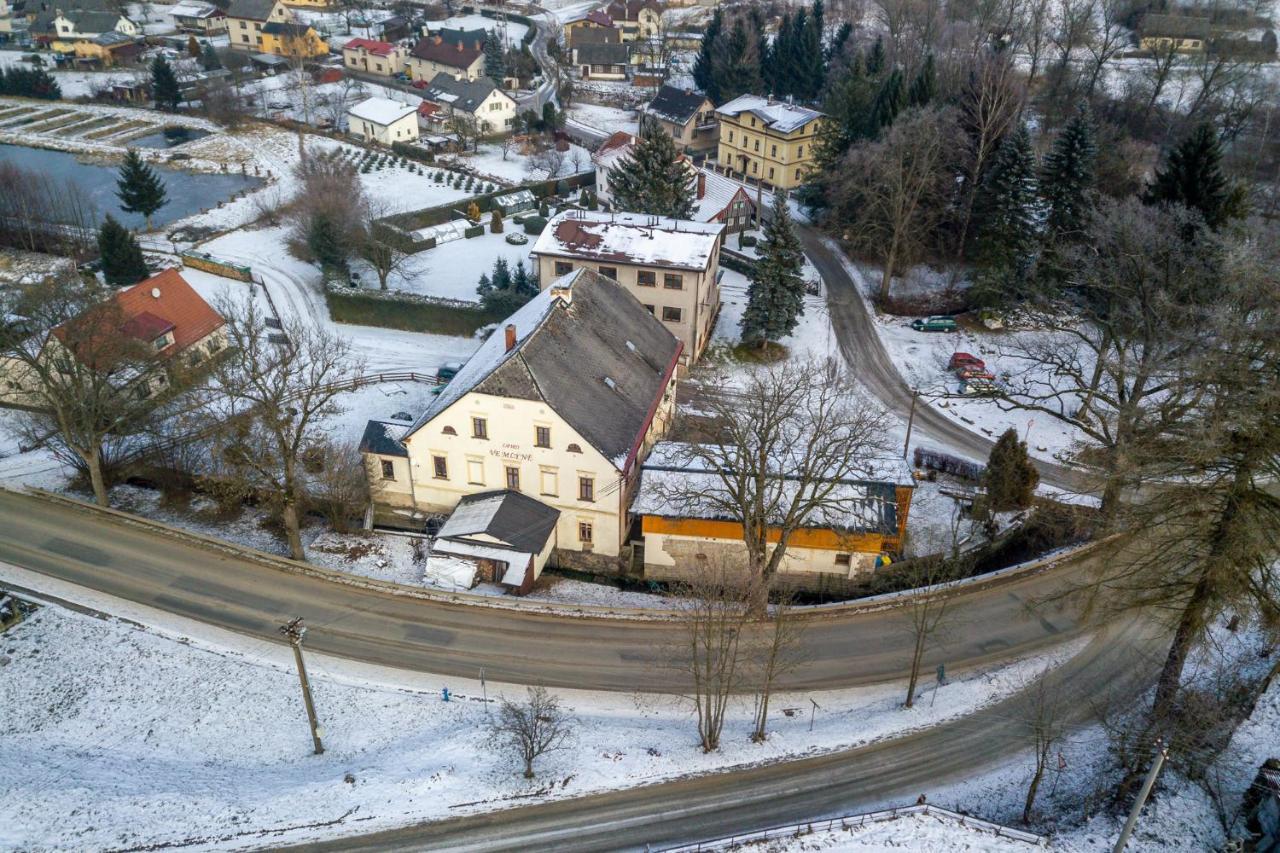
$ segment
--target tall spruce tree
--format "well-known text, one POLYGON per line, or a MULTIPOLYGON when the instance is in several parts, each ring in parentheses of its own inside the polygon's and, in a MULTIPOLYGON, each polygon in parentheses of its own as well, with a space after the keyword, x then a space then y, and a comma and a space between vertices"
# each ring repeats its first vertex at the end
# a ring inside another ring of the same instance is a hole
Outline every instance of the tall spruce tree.
POLYGON ((841 55, 853 32, 853 25, 848 21, 843 21, 824 50, 824 56, 828 66, 841 55))
POLYGON ((884 79, 872 105, 865 134, 869 138, 878 136, 881 131, 891 125, 903 108, 906 95, 904 88, 904 79, 901 69, 895 67, 884 79))
POLYGON ((127 153, 118 173, 116 194, 121 203, 121 210, 130 213, 141 213, 145 218, 147 231, 151 229, 151 216, 168 202, 165 183, 157 174, 138 154, 136 150, 130 149, 127 153))
POLYGON ((727 35, 721 38, 722 49, 717 51, 713 65, 714 85, 721 99, 727 101, 744 94, 762 91, 764 85, 758 49, 759 44, 758 31, 754 26, 749 28, 747 16, 738 15, 727 35))
POLYGON ((723 28, 723 11, 717 6, 704 32, 699 50, 693 66, 692 75, 696 86, 706 94, 714 103, 722 103, 714 78, 714 56, 718 40, 723 28))
POLYGON ((1153 204, 1180 204, 1199 211, 1208 226, 1216 230, 1228 221, 1244 214, 1243 193, 1232 187, 1222 168, 1222 149, 1216 132, 1211 124, 1205 122, 1200 124, 1170 151, 1162 168, 1158 169, 1154 181, 1147 190, 1146 201, 1153 204))
POLYGON ((826 70, 823 42, 825 23, 825 16, 823 0, 814 0, 813 5, 801 28, 797 33, 797 41, 798 53, 796 65, 797 76, 794 88, 796 97, 811 102, 818 98, 825 80, 826 70))
POLYGON ((151 64, 152 92, 157 108, 174 111, 181 99, 181 93, 178 81, 172 67, 163 56, 157 56, 151 64))
POLYGON ((877 77, 883 71, 885 64, 885 53, 882 38, 878 36, 866 58, 865 66, 866 74, 872 77, 877 77))
POLYGON ((204 70, 209 71, 219 70, 223 67, 220 59, 212 43, 206 42, 203 47, 201 58, 201 65, 204 70))
POLYGON ((984 177, 975 200, 973 221, 974 239, 968 244, 973 258, 980 266, 979 287, 989 298, 983 301, 994 302, 1017 296, 1027 276, 1037 245, 1037 219, 1036 164, 1029 134, 1023 125, 1005 137, 984 177))
POLYGON ((794 330, 803 311, 804 284, 801 274, 804 256, 792 222, 785 194, 779 189, 774 197, 771 218, 765 223, 764 234, 758 250, 759 258, 752 270, 748 291, 748 301, 740 326, 743 342, 763 349, 787 336, 794 330))
POLYGON ((907 106, 913 108, 926 106, 935 96, 937 87, 935 61, 932 53, 927 53, 920 69, 910 84, 907 94, 907 106))
POLYGON ((109 213, 98 230, 97 242, 102 270, 107 284, 114 286, 132 285, 148 277, 149 273, 141 248, 131 232, 122 225, 109 213))
POLYGON ((996 512, 1023 509, 1031 505, 1035 490, 1039 483, 1039 474, 1029 457, 1026 443, 1018 439, 1016 430, 1010 427, 1000 437, 992 449, 983 477, 983 484, 986 490, 988 508, 996 512))
POLYGON ((1094 185, 1096 150, 1094 127, 1086 105, 1082 104, 1055 141, 1050 151, 1045 157, 1040 178, 1041 195, 1048 208, 1046 223, 1049 238, 1080 234, 1091 208, 1090 195, 1094 185))
POLYGON ((495 31, 490 30, 486 35, 483 45, 485 75, 496 82, 500 84, 505 75, 505 60, 503 46, 495 31))
POLYGON ((695 198, 695 178, 690 172, 672 138, 653 122, 645 122, 641 129, 641 140, 609 171, 609 183, 613 197, 613 206, 618 210, 686 219, 692 214, 695 198))
POLYGON ((796 73, 794 66, 795 50, 793 42, 795 37, 792 14, 788 11, 783 13, 771 50, 771 60, 763 70, 763 75, 769 91, 777 97, 785 97, 793 93, 793 85, 796 73))

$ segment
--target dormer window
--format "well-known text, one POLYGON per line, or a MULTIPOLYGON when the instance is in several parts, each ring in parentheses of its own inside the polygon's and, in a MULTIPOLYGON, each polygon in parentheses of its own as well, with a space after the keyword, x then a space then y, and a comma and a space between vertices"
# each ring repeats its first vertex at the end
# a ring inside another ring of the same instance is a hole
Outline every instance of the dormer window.
POLYGON ((174 338, 172 332, 167 332, 153 340, 153 346, 156 351, 162 350, 174 342, 174 338))

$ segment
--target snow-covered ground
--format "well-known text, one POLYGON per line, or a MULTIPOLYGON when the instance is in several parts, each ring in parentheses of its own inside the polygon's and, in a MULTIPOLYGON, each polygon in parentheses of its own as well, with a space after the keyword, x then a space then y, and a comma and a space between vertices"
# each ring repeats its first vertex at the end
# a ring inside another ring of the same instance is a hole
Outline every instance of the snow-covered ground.
MULTIPOLYGON (((389 289, 468 302, 478 302, 477 286, 481 274, 491 274, 494 263, 500 257, 506 259, 512 270, 521 260, 527 270, 534 270, 528 251, 535 238, 531 237, 526 245, 511 245, 504 238, 513 232, 524 233, 518 224, 507 221, 503 233, 495 234, 487 231, 477 238, 452 240, 438 245, 432 249, 409 256, 402 268, 391 275, 388 282, 389 289)), ((355 265, 365 286, 371 288, 378 286, 376 277, 369 268, 355 265)))
MULTIPOLYGON (((1085 641, 1069 644, 1045 656, 953 679, 933 701, 904 712, 898 684, 821 693, 775 696, 769 741, 759 746, 749 741, 752 702, 734 703, 719 752, 704 756, 697 747, 691 709, 680 699, 655 696, 564 691, 561 698, 576 721, 573 748, 540 759, 537 780, 523 781, 510 755, 495 752, 484 743, 488 713, 479 683, 349 665, 314 653, 307 659, 327 752, 314 757, 287 649, 164 615, 160 619, 169 637, 122 621, 105 621, 47 606, 4 636, 6 664, 0 676, 0 847, 30 850, 115 847, 180 843, 197 849, 301 840, 388 828, 419 820, 486 812, 518 797, 521 803, 538 802, 872 742, 968 713, 1021 687, 1031 675, 1068 659, 1085 641), (809 732, 808 708, 811 695, 822 708, 809 732), (448 686, 453 700, 444 703, 440 690, 448 686)), ((156 611, 90 594, 83 603, 145 624, 156 611)), ((488 683, 487 696, 520 697, 523 689, 488 683)))
MULTIPOLYGON (((454 15, 441 21, 431 21, 428 26, 433 31, 446 29, 478 30, 476 29, 493 30, 501 33, 498 22, 493 18, 478 14, 454 15)), ((526 25, 510 20, 505 23, 506 43, 512 47, 518 47, 525 35, 528 29, 526 25)))
POLYGON ((456 162, 467 166, 481 177, 506 185, 517 184, 535 180, 544 180, 550 177, 563 178, 594 170, 589 151, 575 144, 570 145, 568 151, 535 155, 525 155, 510 149, 504 158, 503 149, 498 143, 489 142, 480 144, 478 151, 452 155, 440 159, 442 163, 456 162))
POLYGON ((575 101, 568 109, 568 119, 605 134, 612 134, 617 132, 638 133, 638 116, 636 110, 598 104, 575 101))

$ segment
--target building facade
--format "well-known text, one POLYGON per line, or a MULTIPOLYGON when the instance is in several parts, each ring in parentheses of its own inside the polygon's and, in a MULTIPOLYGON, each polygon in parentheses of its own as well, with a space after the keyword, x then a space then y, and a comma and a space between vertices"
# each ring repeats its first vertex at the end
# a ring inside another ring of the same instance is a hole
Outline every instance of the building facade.
POLYGON ((261 51, 268 54, 296 59, 314 59, 329 55, 328 43, 309 25, 291 22, 281 22, 269 21, 260 28, 259 47, 261 51))
POLYGON ((382 97, 371 97, 351 107, 347 113, 348 133, 365 141, 390 146, 396 143, 406 143, 415 141, 419 134, 417 107, 405 104, 382 97))
POLYGON ((552 217, 532 249, 541 282, 550 282, 579 269, 590 269, 619 282, 683 344, 682 366, 693 365, 709 343, 720 306, 719 255, 724 227, 718 223, 676 220, 631 213, 569 210, 552 217))
POLYGON ((269 22, 282 23, 292 22, 292 15, 280 0, 233 0, 226 13, 227 27, 230 46, 234 49, 245 51, 260 51, 262 47, 262 29, 269 22))
POLYGON ((552 564, 615 572, 628 536, 630 504, 640 467, 650 448, 668 428, 673 413, 679 342, 614 281, 585 269, 557 280, 500 325, 412 425, 371 423, 360 448, 365 452, 377 516, 410 528, 430 515, 448 514, 468 495, 505 489, 527 495, 559 511, 552 564))
POLYGON ((717 159, 721 167, 754 182, 762 182, 769 186, 792 189, 802 184, 814 162, 815 148, 827 117, 818 111, 753 95, 743 95, 715 109, 720 125, 717 159))
POLYGON ((474 80, 460 80, 447 73, 439 73, 421 93, 424 101, 435 105, 435 109, 431 110, 431 122, 447 126, 448 120, 456 116, 461 116, 474 123, 477 132, 482 136, 494 136, 509 133, 514 129, 517 116, 517 105, 514 99, 489 78, 484 77, 474 80))
POLYGON ((432 81, 440 73, 448 74, 456 79, 475 80, 484 75, 483 33, 478 39, 450 42, 441 32, 421 38, 412 48, 406 62, 407 71, 412 80, 432 81))
POLYGON ((655 96, 641 111, 645 117, 656 122, 675 142, 686 153, 703 153, 716 149, 719 137, 719 127, 714 104, 702 94, 693 91, 664 84, 655 96))
POLYGON ((355 70, 381 76, 391 77, 404 71, 407 54, 405 49, 389 42, 358 38, 346 43, 343 48, 343 62, 345 67, 355 70))

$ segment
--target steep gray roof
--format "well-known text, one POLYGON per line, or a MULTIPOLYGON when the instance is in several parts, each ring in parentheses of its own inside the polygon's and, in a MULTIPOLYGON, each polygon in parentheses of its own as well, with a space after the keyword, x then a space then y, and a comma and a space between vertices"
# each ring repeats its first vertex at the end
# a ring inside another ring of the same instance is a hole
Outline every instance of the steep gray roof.
POLYGON ((664 84, 645 109, 649 113, 657 117, 682 125, 694 117, 707 99, 703 94, 690 90, 664 84))
POLYGON ((367 425, 359 445, 359 451, 381 455, 408 458, 408 451, 401 442, 408 430, 408 424, 370 420, 367 425))
POLYGON ((228 17, 260 21, 266 21, 275 5, 275 0, 233 0, 227 10, 228 17))
POLYGON ((536 554, 542 551, 559 518, 560 511, 517 491, 502 490, 467 495, 461 499, 437 534, 442 539, 465 540, 476 535, 488 535, 522 552, 536 554))
POLYGON ((482 77, 472 81, 458 80, 448 73, 440 72, 431 80, 427 89, 422 92, 423 97, 472 114, 493 91, 499 88, 490 77, 482 77))
POLYGON ((621 43, 607 43, 595 44, 587 43, 573 46, 574 60, 576 64, 603 65, 624 65, 628 63, 630 55, 630 45, 621 43))
POLYGON ((103 33, 114 30, 121 16, 115 12, 92 10, 73 10, 64 12, 64 16, 73 22, 78 33, 103 33))
POLYGON ((592 270, 579 269, 557 280, 498 327, 414 424, 410 436, 442 414, 470 391, 495 396, 544 401, 577 432, 620 469, 625 467, 663 393, 681 346, 677 339, 620 284, 592 270), (505 345, 507 324, 516 326, 516 344, 509 352, 505 345))

